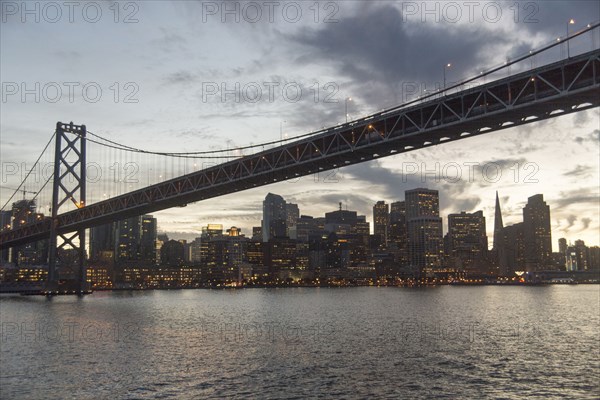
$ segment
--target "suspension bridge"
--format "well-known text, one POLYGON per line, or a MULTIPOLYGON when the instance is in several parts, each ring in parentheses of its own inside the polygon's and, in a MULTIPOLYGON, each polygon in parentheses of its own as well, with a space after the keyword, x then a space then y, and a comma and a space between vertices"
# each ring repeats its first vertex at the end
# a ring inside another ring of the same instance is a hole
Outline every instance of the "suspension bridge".
MULTIPOLYGON (((45 156, 54 169, 43 181, 34 199, 42 206, 48 205, 46 212, 5 225, 0 233, 0 250, 38 241, 48 241, 48 285, 56 281, 57 249, 72 248, 77 252, 81 278, 85 270, 85 230, 108 222, 162 210, 324 171, 515 127, 590 109, 600 105, 600 50, 596 49, 541 66, 510 74, 505 77, 481 83, 486 77, 529 59, 560 44, 554 43, 491 70, 405 104, 305 135, 278 141, 223 150, 183 153, 153 152, 121 144, 89 131, 86 126, 59 122, 54 133, 36 164, 45 156), (100 186, 88 191, 87 184, 91 179, 90 157, 100 153, 98 149, 104 149, 103 164, 117 163, 115 179, 97 179, 100 186), (144 165, 147 179, 127 180, 129 174, 138 173, 139 165, 144 165), (160 172, 158 166, 172 164, 171 176, 160 172), (198 168, 198 163, 208 159, 222 161, 198 168), (126 162, 118 162, 125 152, 131 156, 126 162), (465 88, 472 81, 478 85, 465 88), (116 191, 118 195, 106 196, 116 191)), ((598 28, 598 23, 571 36, 575 37, 598 28)), ((24 193, 28 174, 14 192, 24 193)))

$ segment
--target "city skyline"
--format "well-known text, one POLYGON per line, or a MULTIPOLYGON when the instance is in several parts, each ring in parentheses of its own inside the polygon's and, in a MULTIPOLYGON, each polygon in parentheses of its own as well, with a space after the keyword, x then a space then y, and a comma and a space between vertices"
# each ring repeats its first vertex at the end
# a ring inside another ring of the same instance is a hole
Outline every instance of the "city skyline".
POLYGON ((107 280, 91 280, 98 287, 129 285, 146 288, 150 281, 152 285, 177 285, 204 284, 249 285, 297 283, 318 284, 322 281, 350 284, 372 282, 411 284, 420 279, 436 282, 471 282, 483 278, 488 282, 513 281, 527 272, 527 282, 548 279, 545 274, 557 277, 566 272, 593 273, 599 268, 600 247, 578 240, 573 244, 562 238, 556 239, 560 250, 553 253, 551 248, 550 209, 541 193, 528 197, 521 222, 510 225, 503 224, 501 205, 496 193, 496 217, 493 222, 494 242, 490 249, 486 231, 486 220, 481 211, 470 213, 461 212, 447 215, 448 233, 442 234, 442 217, 439 212, 439 191, 425 188, 415 188, 406 192, 406 200, 388 204, 380 200, 373 205, 373 218, 377 226, 371 227, 365 216, 339 205, 337 210, 314 216, 302 215, 297 204, 289 203, 280 195, 268 192, 263 202, 261 225, 253 227, 251 235, 234 226, 228 229, 221 224, 213 223, 202 228, 202 234, 192 241, 178 240, 156 232, 156 220, 150 214, 91 229, 90 270, 107 280), (104 239, 106 227, 113 232, 112 242, 104 239), (153 245, 154 251, 143 251, 149 244, 153 245))
MULTIPOLYGON (((229 226, 238 228, 245 236, 252 237, 253 227, 260 226, 263 210, 263 200, 260 205, 256 208, 260 210, 258 219, 253 221, 246 221, 246 224, 232 222, 232 224, 224 223, 223 220, 207 219, 205 224, 200 226, 198 234, 194 232, 172 232, 162 229, 160 223, 160 217, 161 213, 153 213, 157 220, 158 232, 167 235, 171 238, 177 240, 186 240, 190 241, 196 238, 207 225, 218 224, 224 227, 229 226)), ((300 215, 309 215, 315 217, 321 216, 330 211, 336 210, 340 206, 344 209, 354 210, 366 216, 366 220, 369 224, 371 234, 376 234, 375 229, 373 215, 373 208, 380 202, 384 202, 388 209, 395 202, 405 202, 404 198, 400 199, 386 200, 377 200, 371 206, 371 212, 362 212, 350 204, 340 201, 334 204, 328 209, 323 209, 315 214, 305 213, 303 204, 293 204, 299 207, 300 215)), ((492 208, 492 217, 484 215, 481 209, 464 210, 451 210, 446 214, 440 212, 443 235, 447 234, 449 229, 448 222, 448 216, 455 214, 481 212, 483 217, 489 222, 486 225, 486 236, 488 239, 488 249, 492 250, 494 241, 495 215, 497 207, 495 202, 493 206, 486 206, 482 208, 485 209, 492 208)), ((504 206, 501 200, 503 196, 499 196, 502 212, 502 218, 505 227, 514 225, 523 222, 523 210, 527 204, 528 198, 536 194, 529 194, 522 202, 524 207, 512 210, 515 214, 510 216, 507 220, 504 206)), ((594 246, 600 244, 600 241, 587 241, 576 234, 572 237, 556 236, 555 230, 551 230, 552 234, 557 239, 552 241, 552 251, 556 252, 559 250, 558 245, 558 238, 565 238, 570 245, 579 240, 584 240, 586 244, 594 246)), ((430 189, 425 187, 417 187, 406 190, 425 189, 430 189)), ((284 195, 274 194, 286 201, 287 201, 284 195)), ((440 193, 440 203, 441 203, 445 193, 440 193)), ((550 207, 551 224, 553 221, 551 204, 550 207)), ((268 195, 274 195, 270 191, 268 195)), ((500 194, 494 193, 495 196, 500 194)))

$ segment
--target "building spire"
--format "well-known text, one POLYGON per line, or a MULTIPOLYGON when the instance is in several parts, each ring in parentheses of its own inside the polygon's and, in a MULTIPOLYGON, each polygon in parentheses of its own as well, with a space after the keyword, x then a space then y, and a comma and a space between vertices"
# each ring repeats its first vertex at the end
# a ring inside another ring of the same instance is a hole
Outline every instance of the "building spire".
POLYGON ((496 238, 497 234, 501 233, 501 232, 503 228, 503 224, 501 211, 499 199, 498 191, 496 191, 495 215, 494 228, 494 245, 496 245, 496 238))
POLYGON ((508 270, 506 250, 505 246, 506 244, 504 234, 504 230, 501 211, 499 198, 498 191, 496 191, 495 218, 494 224, 493 245, 493 253, 495 256, 497 265, 499 269, 499 273, 504 275, 508 274, 508 270))

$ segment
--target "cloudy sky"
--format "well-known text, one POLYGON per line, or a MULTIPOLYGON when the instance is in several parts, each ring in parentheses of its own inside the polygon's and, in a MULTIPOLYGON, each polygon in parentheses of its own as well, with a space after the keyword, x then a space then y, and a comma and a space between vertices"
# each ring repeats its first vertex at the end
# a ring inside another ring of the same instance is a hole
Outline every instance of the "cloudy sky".
MULTIPOLYGON (((446 83, 457 82, 566 35, 568 18, 576 20, 569 28, 572 33, 600 19, 600 3, 595 1, 453 2, 334 1, 330 2, 215 2, 167 1, 50 3, 2 1, 0 74, 2 83, 1 121, 2 205, 7 201, 20 176, 34 162, 60 120, 86 125, 89 131, 122 144, 153 151, 185 152, 219 150, 289 138, 345 121, 345 107, 351 120, 438 89, 442 84, 445 64, 446 83)), ((290 182, 284 182, 156 213, 160 229, 175 238, 194 238, 207 223, 241 226, 245 234, 260 223, 263 197, 270 191, 299 204, 302 214, 318 216, 337 208, 339 201, 372 219, 372 205, 378 200, 403 201, 405 190, 417 187, 438 188, 445 228, 447 213, 483 210, 491 240, 495 191, 499 190, 506 224, 521 222, 523 207, 529 196, 542 192, 551 208, 554 249, 559 237, 599 245, 599 109, 593 110, 377 160, 290 182), (420 172, 439 171, 439 180, 430 172, 423 180, 420 172), (458 180, 455 165, 462 166, 458 180)), ((104 178, 88 185, 88 199, 98 200, 219 161, 215 159, 175 160, 102 150, 90 143, 88 161, 100 164, 104 178), (115 177, 114 163, 118 163, 119 177, 135 178, 116 184, 108 182, 115 177)), ((600 46, 598 29, 570 42, 571 56, 600 46)), ((513 68, 511 73, 565 57, 566 47, 559 47, 513 68)), ((34 182, 25 188, 37 192, 34 182)), ((507 70, 488 79, 506 76, 507 70)))

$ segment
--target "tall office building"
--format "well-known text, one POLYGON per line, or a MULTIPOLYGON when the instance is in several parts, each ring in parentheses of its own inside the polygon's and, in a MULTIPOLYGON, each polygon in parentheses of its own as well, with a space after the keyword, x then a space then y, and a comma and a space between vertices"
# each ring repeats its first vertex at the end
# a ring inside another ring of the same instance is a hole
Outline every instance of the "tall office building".
POLYGON ((404 201, 397 201, 390 204, 390 221, 396 221, 400 219, 401 217, 406 215, 406 206, 404 201))
POLYGON ((409 264, 408 255, 408 238, 406 216, 406 207, 404 201, 398 201, 390 204, 390 213, 388 231, 388 249, 394 256, 394 261, 401 266, 405 266, 409 264))
POLYGON ((485 256, 487 252, 488 244, 487 239, 485 218, 482 211, 478 211, 474 213, 461 212, 460 214, 452 214, 448 215, 448 255, 455 267, 464 269, 473 272, 483 272, 485 256))
MULTIPOLYGON (((355 211, 343 210, 340 202, 338 210, 326 213, 325 218, 324 230, 326 235, 322 235, 326 243, 322 244, 327 246, 324 250, 331 254, 323 259, 324 263, 323 268, 334 268, 336 265, 341 268, 345 269, 349 267, 352 269, 361 268, 366 268, 368 262, 369 248, 370 225, 366 220, 366 216, 360 215, 355 211), (341 257, 343 258, 333 262, 331 258, 341 257)), ((315 219, 315 227, 319 228, 319 219, 315 219)), ((315 249, 314 241, 311 248, 315 249)))
POLYGON ((133 217, 116 222, 115 239, 115 257, 116 261, 139 260, 139 244, 141 236, 141 225, 138 217, 133 217))
POLYGON ((578 270, 590 270, 589 259, 589 250, 584 241, 582 240, 576 240, 574 246, 576 250, 577 256, 577 260, 578 270))
POLYGON ((596 271, 600 271, 600 247, 596 246, 593 246, 589 248, 589 262, 590 270, 596 271))
POLYGON ((558 242, 559 252, 560 253, 564 255, 566 253, 567 247, 567 242, 566 238, 559 238, 558 242))
POLYGON ((297 204, 291 203, 286 203, 286 234, 289 238, 292 236, 291 232, 296 230, 295 229, 297 221, 300 216, 299 208, 297 204))
POLYGON ((241 229, 236 227, 232 227, 227 230, 227 265, 226 270, 224 273, 224 279, 232 281, 238 280, 241 278, 240 273, 240 269, 247 261, 247 257, 248 239, 241 233, 241 229))
POLYGON ((538 194, 528 198, 528 202, 523 209, 523 222, 525 249, 525 257, 528 271, 544 270, 551 262, 551 255, 552 251, 550 217, 550 209, 544 200, 542 194, 538 194))
POLYGON ((156 250, 157 228, 157 219, 150 215, 143 215, 141 218, 141 226, 140 249, 140 259, 146 261, 156 263, 156 250))
POLYGON ((306 243, 308 242, 311 236, 322 236, 323 230, 318 227, 317 219, 310 216, 303 215, 297 220, 296 231, 296 235, 295 239, 299 242, 306 243))
POLYGON ((378 201, 373 207, 374 234, 379 240, 382 245, 386 245, 388 237, 389 211, 389 205, 383 201, 378 201))
POLYGON ((443 254, 442 220, 439 216, 439 194, 437 190, 431 190, 424 188, 410 190, 405 192, 405 200, 409 245, 409 257, 411 265, 416 268, 421 272, 425 270, 431 271, 442 266, 443 254))
POLYGON ((566 263, 567 242, 566 238, 561 238, 558 240, 558 244, 559 252, 558 251, 559 256, 558 260, 560 267, 565 267, 566 263))
POLYGON ((504 269, 499 271, 501 275, 510 277, 514 275, 515 271, 522 271, 526 270, 525 249, 526 249, 524 237, 524 223, 518 223, 504 227, 503 232, 504 269))
POLYGON ((115 243, 115 223, 110 223, 90 228, 89 246, 90 252, 89 256, 91 261, 98 261, 102 260, 109 261, 114 261, 115 243))
POLYGON ((196 237, 190 244, 190 259, 191 263, 196 264, 200 263, 202 260, 202 238, 200 237, 196 237))
POLYGON ((286 227, 287 223, 287 208, 285 200, 279 195, 268 193, 263 202, 263 213, 262 228, 263 242, 267 242, 273 238, 283 238, 287 237, 287 231, 286 227))
POLYGON ((117 222, 116 221, 115 240, 115 259, 117 262, 138 260, 150 263, 156 263, 156 242, 157 238, 156 223, 156 219, 149 215, 128 218, 117 222))

